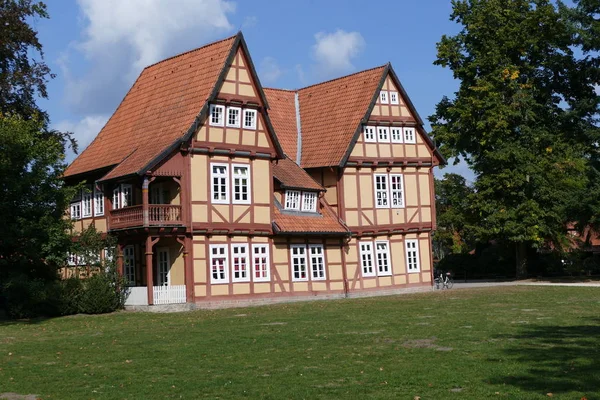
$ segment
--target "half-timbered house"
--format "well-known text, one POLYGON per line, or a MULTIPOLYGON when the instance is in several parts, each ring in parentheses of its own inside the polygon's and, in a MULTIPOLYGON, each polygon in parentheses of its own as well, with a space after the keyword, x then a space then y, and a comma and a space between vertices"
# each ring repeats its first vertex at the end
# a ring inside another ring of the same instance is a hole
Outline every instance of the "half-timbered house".
POLYGON ((294 299, 337 297, 431 289, 432 279, 431 234, 435 227, 433 168, 444 161, 424 130, 422 122, 390 64, 297 90, 264 89, 261 85, 242 33, 146 67, 94 141, 77 157, 64 173, 67 184, 85 183, 85 189, 73 201, 69 210, 76 233, 93 223, 96 229, 118 237, 118 267, 130 284, 129 305, 187 303, 205 307, 252 302, 288 301, 294 299))

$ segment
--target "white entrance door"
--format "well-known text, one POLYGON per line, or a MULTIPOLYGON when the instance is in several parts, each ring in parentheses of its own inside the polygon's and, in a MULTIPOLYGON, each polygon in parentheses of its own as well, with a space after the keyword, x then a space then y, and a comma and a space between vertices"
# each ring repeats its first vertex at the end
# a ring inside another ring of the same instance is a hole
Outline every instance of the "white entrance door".
POLYGON ((131 245, 124 247, 123 252, 124 276, 128 282, 129 285, 135 285, 135 259, 134 246, 131 245))
POLYGON ((158 248, 157 251, 157 286, 169 286, 170 276, 170 270, 171 266, 168 248, 158 248))

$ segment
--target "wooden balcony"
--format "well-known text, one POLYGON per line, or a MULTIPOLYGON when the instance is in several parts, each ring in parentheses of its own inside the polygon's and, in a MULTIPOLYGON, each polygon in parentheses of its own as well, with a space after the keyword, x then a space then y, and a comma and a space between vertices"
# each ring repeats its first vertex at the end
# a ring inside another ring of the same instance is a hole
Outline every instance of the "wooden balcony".
POLYGON ((126 207, 110 211, 110 220, 109 224, 110 229, 119 229, 135 227, 156 226, 183 226, 181 209, 181 205, 157 204, 150 204, 148 207, 148 218, 146 224, 144 220, 144 211, 142 205, 138 205, 126 207))

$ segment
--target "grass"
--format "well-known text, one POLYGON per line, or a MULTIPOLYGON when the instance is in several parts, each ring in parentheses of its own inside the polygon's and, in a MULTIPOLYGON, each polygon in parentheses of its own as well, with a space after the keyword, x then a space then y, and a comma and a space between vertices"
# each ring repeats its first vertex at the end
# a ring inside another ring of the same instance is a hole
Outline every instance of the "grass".
POLYGON ((300 303, 265 307, 170 314, 122 313, 96 316, 77 316, 35 321, 0 322, 0 393, 38 394, 42 399, 191 399, 208 398, 323 399, 327 398, 374 399, 485 399, 489 398, 540 399, 549 397, 564 399, 600 399, 600 292, 599 288, 531 287, 499 287, 479 289, 456 290, 389 297, 300 303))

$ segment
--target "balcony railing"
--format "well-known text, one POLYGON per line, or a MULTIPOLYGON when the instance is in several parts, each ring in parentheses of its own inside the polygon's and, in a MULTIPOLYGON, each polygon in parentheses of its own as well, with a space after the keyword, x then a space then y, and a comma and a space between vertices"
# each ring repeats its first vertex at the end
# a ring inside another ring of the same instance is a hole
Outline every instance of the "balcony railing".
MULTIPOLYGON (((147 225, 156 226, 182 225, 181 212, 181 205, 174 205, 150 204, 148 207, 148 218, 147 225)), ((144 226, 144 214, 142 205, 135 205, 110 211, 110 229, 119 229, 131 227, 139 227, 144 226)))

